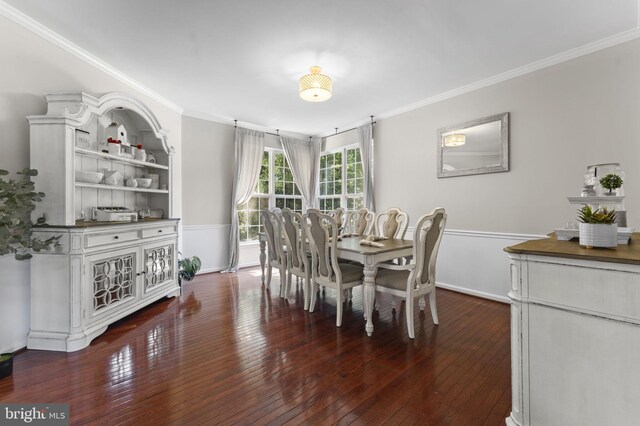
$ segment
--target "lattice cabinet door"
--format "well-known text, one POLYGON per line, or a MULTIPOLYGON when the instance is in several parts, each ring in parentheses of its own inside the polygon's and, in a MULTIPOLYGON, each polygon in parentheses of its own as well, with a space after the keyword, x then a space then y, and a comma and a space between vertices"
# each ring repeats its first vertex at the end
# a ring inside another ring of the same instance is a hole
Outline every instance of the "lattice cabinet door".
POLYGON ((132 247, 127 249, 115 250, 87 256, 86 271, 85 275, 87 282, 85 302, 85 312, 90 313, 89 318, 94 318, 128 305, 135 302, 138 297, 139 290, 137 286, 140 269, 138 265, 139 247, 132 247))
POLYGON ((144 283, 143 287, 145 295, 169 283, 175 282, 176 278, 177 258, 176 243, 175 239, 170 239, 143 246, 143 279, 144 283))

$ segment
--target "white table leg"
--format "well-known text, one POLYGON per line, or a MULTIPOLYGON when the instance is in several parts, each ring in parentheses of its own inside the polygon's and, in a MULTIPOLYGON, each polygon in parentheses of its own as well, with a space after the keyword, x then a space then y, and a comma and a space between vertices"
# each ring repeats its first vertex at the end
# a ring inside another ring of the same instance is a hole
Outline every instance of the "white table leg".
POLYGON ((375 297, 375 281, 376 269, 372 256, 367 256, 365 260, 364 271, 364 304, 366 323, 365 329, 369 337, 372 335, 374 327, 372 321, 372 316, 375 297))
POLYGON ((266 254, 266 241, 265 241, 261 239, 259 242, 259 246, 260 250, 259 258, 261 267, 261 278, 263 285, 265 281, 265 276, 266 254))

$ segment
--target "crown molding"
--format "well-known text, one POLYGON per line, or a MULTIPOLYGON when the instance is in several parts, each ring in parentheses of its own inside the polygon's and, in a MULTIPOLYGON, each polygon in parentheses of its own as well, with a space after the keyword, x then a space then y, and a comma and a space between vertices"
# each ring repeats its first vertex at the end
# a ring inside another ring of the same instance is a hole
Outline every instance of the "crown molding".
MULTIPOLYGON (((455 97, 513 79, 546 68, 565 62, 636 39, 640 37, 640 26, 636 28, 575 48, 511 70, 428 98, 402 107, 374 115, 376 120, 389 118, 455 97)), ((341 128, 350 128, 359 126, 369 122, 369 118, 367 118, 341 126, 341 128)), ((335 129, 320 133, 319 137, 330 137, 335 129)))
POLYGON ((183 110, 180 106, 176 104, 120 71, 111 65, 95 56, 23 13, 1 0, 0 1, 0 14, 55 45, 63 49, 98 69, 125 84, 140 92, 173 111, 182 114, 183 110))

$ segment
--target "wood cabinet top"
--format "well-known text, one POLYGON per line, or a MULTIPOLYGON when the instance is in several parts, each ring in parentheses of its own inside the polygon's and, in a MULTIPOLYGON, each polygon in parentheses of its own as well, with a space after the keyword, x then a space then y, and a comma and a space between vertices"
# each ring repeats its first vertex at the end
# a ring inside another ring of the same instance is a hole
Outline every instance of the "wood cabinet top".
POLYGON ((640 265, 640 233, 633 233, 627 245, 619 244, 616 249, 594 248, 589 248, 581 247, 577 241, 560 241, 556 239, 555 233, 551 233, 547 239, 531 240, 503 249, 505 252, 516 254, 526 254, 586 260, 604 262, 608 262, 640 265))

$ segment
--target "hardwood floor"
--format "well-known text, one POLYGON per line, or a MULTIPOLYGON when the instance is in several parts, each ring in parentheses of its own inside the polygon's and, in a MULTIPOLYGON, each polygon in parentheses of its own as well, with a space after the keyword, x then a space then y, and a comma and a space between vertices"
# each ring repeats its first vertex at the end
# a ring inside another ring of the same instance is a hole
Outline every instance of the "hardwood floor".
POLYGON ((509 306, 440 289, 437 294, 440 326, 433 326, 429 309, 422 313, 416 308, 416 340, 407 338, 403 304, 393 313, 388 295, 381 295, 379 313, 374 313, 375 334, 369 339, 364 331, 361 288, 355 288, 353 304, 345 306, 342 328, 335 328, 335 295, 328 289, 313 314, 304 311, 300 285, 286 301, 278 298, 277 274, 270 293, 261 286, 259 267, 232 274, 207 274, 187 283, 181 299, 165 299, 113 325, 84 350, 68 353, 28 350, 15 356, 13 377, 0 380, 0 402, 70 402, 72 424, 339 424, 502 425, 511 408, 509 306))

